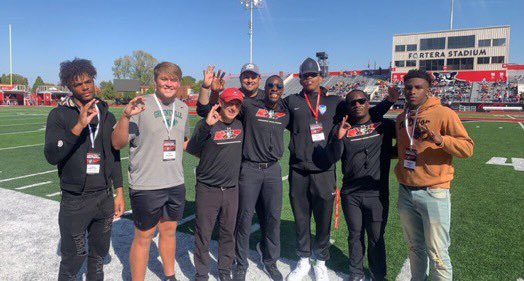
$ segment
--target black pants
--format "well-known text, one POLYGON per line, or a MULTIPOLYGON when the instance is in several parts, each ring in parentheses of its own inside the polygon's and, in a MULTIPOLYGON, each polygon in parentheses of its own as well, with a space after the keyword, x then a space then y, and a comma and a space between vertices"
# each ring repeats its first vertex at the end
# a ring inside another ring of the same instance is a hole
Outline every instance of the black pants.
POLYGON ((315 173, 293 169, 291 169, 289 178, 290 188, 290 200, 295 222, 297 242, 297 253, 299 257, 311 257, 311 247, 318 260, 329 260, 329 255, 331 218, 332 218, 334 200, 336 193, 336 186, 335 171, 328 171, 315 173), (316 227, 315 240, 311 246, 311 217, 312 213, 315 220, 316 227))
POLYGON ((104 280, 103 267, 103 259, 108 254, 114 211, 114 201, 111 189, 108 189, 92 193, 80 195, 74 195, 64 191, 61 199, 59 215, 59 225, 61 237, 61 259, 58 280, 76 280, 76 276, 87 256, 87 280, 104 280), (88 251, 85 244, 86 231, 87 231, 88 251))
POLYGON ((349 233, 348 237, 349 255, 349 270, 351 275, 356 276, 364 277, 363 266, 363 259, 365 250, 364 233, 367 232, 368 244, 368 263, 373 280, 383 280, 386 274, 386 253, 384 239, 384 234, 388 216, 389 200, 387 195, 373 196, 368 197, 360 195, 346 194, 341 197, 342 206, 349 233))
POLYGON ((195 246, 194 261, 196 272, 195 280, 208 280, 210 257, 209 252, 211 237, 217 218, 219 223, 219 247, 218 268, 220 272, 229 273, 235 256, 235 243, 234 234, 236 219, 238 208, 238 187, 223 189, 216 187, 211 187, 197 181, 196 188, 196 195, 195 200, 196 204, 195 235, 195 246))
POLYGON ((265 169, 260 169, 256 164, 243 161, 239 181, 239 205, 235 235, 236 239, 236 258, 237 264, 245 268, 248 268, 249 244, 249 240, 251 232, 252 219, 255 209, 255 205, 257 205, 256 211, 259 218, 262 235, 261 248, 263 256, 263 261, 265 265, 270 265, 276 262, 280 256, 280 221, 282 205, 282 188, 281 167, 278 162, 265 169))

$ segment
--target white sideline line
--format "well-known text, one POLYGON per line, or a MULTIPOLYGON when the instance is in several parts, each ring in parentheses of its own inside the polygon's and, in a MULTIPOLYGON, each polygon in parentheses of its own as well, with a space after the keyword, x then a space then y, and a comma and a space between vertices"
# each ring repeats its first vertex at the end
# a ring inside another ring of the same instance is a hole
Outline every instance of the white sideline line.
MULTIPOLYGON (((50 173, 55 172, 57 172, 56 168, 55 170, 51 170, 38 173, 21 176, 10 178, 4 179, 0 179, 0 183, 24 178, 36 176, 50 173)), ((120 159, 123 160, 130 158, 128 157, 124 157, 120 159)))
POLYGON ((411 276, 410 267, 409 258, 407 258, 404 263, 402 268, 400 272, 397 276, 395 280, 396 281, 407 281, 411 280, 411 276))
POLYGON ((47 194, 46 197, 53 197, 61 194, 61 192, 54 192, 56 193, 47 194))
POLYGON ((508 117, 512 119, 516 119, 516 118, 510 115, 505 115, 508 117))
POLYGON ((45 132, 45 128, 43 128, 43 129, 27 131, 13 132, 4 133, 0 133, 0 135, 8 135, 25 134, 37 132, 45 132))
POLYGON ((37 183, 33 184, 20 187, 15 188, 15 190, 22 190, 27 189, 33 187, 44 185, 51 183, 53 182, 51 181, 47 181, 45 182, 37 183))
POLYGON ((45 144, 43 143, 39 143, 39 144, 23 145, 22 146, 8 147, 0 148, 0 151, 4 150, 8 150, 22 148, 28 147, 41 146, 45 144))
POLYGON ((32 174, 16 177, 13 178, 1 179, 0 182, 5 182, 20 179, 30 177, 46 174, 58 171, 55 169, 53 170, 51 170, 43 172, 32 174))
POLYGON ((38 124, 43 126, 46 124, 44 123, 39 122, 37 123, 28 123, 12 124, 4 125, 0 125, 0 127, 11 127, 15 126, 28 125, 38 125, 38 124))

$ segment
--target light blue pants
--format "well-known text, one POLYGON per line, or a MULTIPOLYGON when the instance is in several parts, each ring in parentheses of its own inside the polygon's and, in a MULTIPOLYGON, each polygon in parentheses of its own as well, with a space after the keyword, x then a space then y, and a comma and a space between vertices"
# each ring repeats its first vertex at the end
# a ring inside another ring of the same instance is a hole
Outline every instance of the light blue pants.
POLYGON ((409 257, 411 269, 412 281, 420 281, 427 280, 429 271, 428 263, 431 261, 432 275, 432 281, 452 280, 452 267, 448 249, 450 245, 450 236, 449 236, 451 216, 451 210, 450 193, 449 189, 438 188, 432 189, 428 188, 416 189, 410 188, 401 184, 399 190, 398 207, 401 224, 402 222, 404 236, 409 248, 409 257))

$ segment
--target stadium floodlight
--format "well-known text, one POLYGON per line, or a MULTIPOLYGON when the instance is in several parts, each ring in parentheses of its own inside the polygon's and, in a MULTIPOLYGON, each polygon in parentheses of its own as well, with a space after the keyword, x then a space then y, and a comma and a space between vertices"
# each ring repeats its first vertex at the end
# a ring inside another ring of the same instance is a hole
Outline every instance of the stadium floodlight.
POLYGON ((250 10, 249 30, 250 44, 250 63, 252 63, 253 43, 253 10, 262 6, 262 0, 240 0, 241 5, 244 6, 245 9, 250 10))

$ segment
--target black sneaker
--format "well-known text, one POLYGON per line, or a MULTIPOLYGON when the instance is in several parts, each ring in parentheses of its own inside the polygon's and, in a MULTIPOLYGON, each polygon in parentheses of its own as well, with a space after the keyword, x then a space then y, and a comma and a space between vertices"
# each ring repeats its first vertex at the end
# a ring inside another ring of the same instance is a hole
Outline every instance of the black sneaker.
POLYGON ((166 276, 165 278, 165 281, 178 281, 174 275, 170 276, 166 276))
POLYGON ((246 270, 243 266, 237 265, 237 266, 233 273, 233 280, 236 281, 245 281, 246 277, 246 270))
POLYGON ((231 276, 231 272, 219 272, 219 280, 222 281, 232 281, 231 276))
POLYGON ((264 270, 269 276, 273 281, 281 281, 283 280, 283 276, 279 270, 276 265, 276 263, 272 263, 274 264, 268 265, 270 266, 264 265, 264 270))

